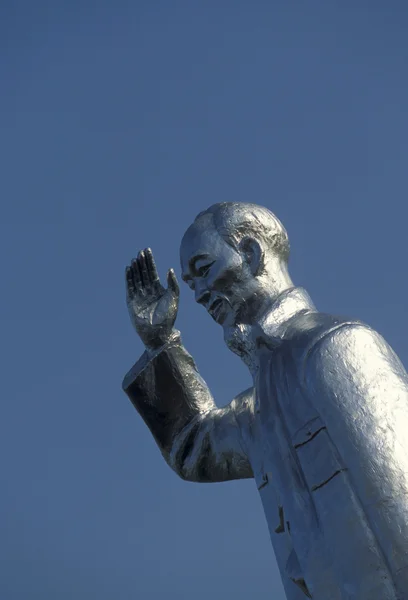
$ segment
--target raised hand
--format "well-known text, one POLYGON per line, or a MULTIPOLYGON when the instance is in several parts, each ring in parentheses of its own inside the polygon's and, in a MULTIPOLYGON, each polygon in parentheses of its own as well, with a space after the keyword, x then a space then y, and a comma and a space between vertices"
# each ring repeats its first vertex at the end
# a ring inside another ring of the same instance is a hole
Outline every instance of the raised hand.
POLYGON ((164 288, 160 282, 151 249, 149 248, 138 253, 138 258, 132 260, 130 265, 126 269, 127 305, 131 321, 141 339, 147 348, 155 349, 166 343, 171 335, 178 311, 179 295, 179 286, 173 269, 169 270, 167 276, 168 289, 164 288))

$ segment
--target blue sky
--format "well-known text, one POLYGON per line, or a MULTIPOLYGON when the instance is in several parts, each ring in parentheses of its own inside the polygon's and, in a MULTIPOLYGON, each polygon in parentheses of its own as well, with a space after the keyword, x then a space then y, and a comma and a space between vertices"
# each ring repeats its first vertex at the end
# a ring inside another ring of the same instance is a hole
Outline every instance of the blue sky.
MULTIPOLYGON (((291 273, 295 283, 306 287, 320 310, 360 318, 381 332, 408 366, 406 244, 407 201, 408 79, 407 7, 405 2, 261 1, 66 1, 5 2, 0 6, 1 234, 1 294, 2 416, 0 423, 1 480, 0 597, 6 600, 131 600, 233 598, 284 598, 255 485, 250 481, 203 485, 183 482, 166 466, 149 433, 121 389, 121 378, 144 349, 129 324, 125 303, 123 268, 141 247, 152 246, 162 278, 171 265, 179 275, 178 249, 181 236, 197 213, 216 201, 252 201, 271 208, 287 227, 292 245, 291 273)), ((243 364, 223 346, 222 332, 183 285, 178 327, 220 406, 251 383, 243 364)))

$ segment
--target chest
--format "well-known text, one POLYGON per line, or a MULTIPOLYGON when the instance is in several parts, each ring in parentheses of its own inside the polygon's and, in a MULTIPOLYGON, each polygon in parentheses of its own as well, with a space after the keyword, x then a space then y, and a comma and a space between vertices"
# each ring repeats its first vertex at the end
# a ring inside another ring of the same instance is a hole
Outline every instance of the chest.
POLYGON ((254 423, 259 439, 262 440, 263 460, 266 461, 276 453, 276 458, 283 459, 287 453, 292 454, 294 448, 308 441, 322 424, 308 392, 303 383, 303 360, 289 347, 284 347, 273 353, 266 353, 261 357, 259 370, 256 380, 254 396, 254 423))
POLYGON ((325 425, 315 408, 309 394, 302 381, 302 362, 287 350, 264 357, 257 377, 253 400, 254 405, 249 444, 251 461, 257 486, 269 517, 274 521, 273 529, 290 529, 290 522, 295 523, 298 534, 304 531, 309 533, 314 527, 314 509, 311 494, 320 484, 344 468, 332 443, 325 425))

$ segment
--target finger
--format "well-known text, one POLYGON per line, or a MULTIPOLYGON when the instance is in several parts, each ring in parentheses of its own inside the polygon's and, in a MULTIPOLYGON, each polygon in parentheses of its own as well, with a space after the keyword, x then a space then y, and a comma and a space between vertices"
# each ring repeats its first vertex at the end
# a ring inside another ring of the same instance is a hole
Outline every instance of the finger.
POLYGON ((169 289, 174 293, 176 297, 179 297, 179 287, 176 276, 174 270, 175 269, 170 269, 167 274, 167 280, 169 289))
POLYGON ((148 270, 149 278, 152 284, 159 282, 159 278, 155 262, 152 251, 150 248, 146 248, 144 252, 145 252, 145 256, 147 269, 148 270))
POLYGON ((135 288, 132 270, 132 268, 128 266, 125 271, 126 284, 127 288, 127 292, 129 296, 133 296, 135 293, 135 288))
POLYGON ((142 293, 143 291, 143 284, 139 269, 138 260, 134 258, 131 262, 131 266, 134 284, 135 289, 136 293, 142 293))
POLYGON ((143 286, 146 289, 151 287, 151 284, 147 267, 146 263, 146 259, 144 251, 140 251, 138 256, 138 260, 139 272, 142 280, 143 286))

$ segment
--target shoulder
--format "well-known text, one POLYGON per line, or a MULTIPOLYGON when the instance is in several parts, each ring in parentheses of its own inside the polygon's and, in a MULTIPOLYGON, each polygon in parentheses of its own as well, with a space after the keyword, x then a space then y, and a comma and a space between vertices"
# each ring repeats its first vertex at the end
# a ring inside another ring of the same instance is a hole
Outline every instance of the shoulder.
POLYGON ((344 322, 326 333, 312 344, 305 355, 304 370, 306 378, 310 377, 324 381, 346 380, 351 385, 358 381, 359 385, 372 387, 374 382, 382 389, 383 383, 389 385, 390 380, 402 379, 406 382, 407 375, 404 367, 396 354, 383 337, 376 331, 362 322, 344 322))
POLYGON ((314 339, 308 350, 308 356, 323 354, 336 358, 340 352, 343 355, 352 355, 356 357, 360 356, 364 353, 376 351, 383 352, 392 350, 381 335, 365 323, 357 321, 343 321, 319 335, 314 339))
POLYGON ((320 341, 340 330, 344 328, 353 328, 367 327, 361 322, 344 317, 318 312, 307 312, 298 315, 292 319, 285 333, 284 340, 286 345, 289 346, 299 354, 305 357, 318 345, 320 341))
POLYGON ((350 369, 363 367, 368 369, 367 361, 382 361, 396 369, 405 371, 393 350, 380 334, 363 322, 324 313, 313 312, 300 315, 293 320, 285 336, 285 342, 290 349, 290 353, 295 359, 297 365, 304 371, 318 365, 319 369, 326 368, 337 368, 341 364, 348 364, 350 369))

